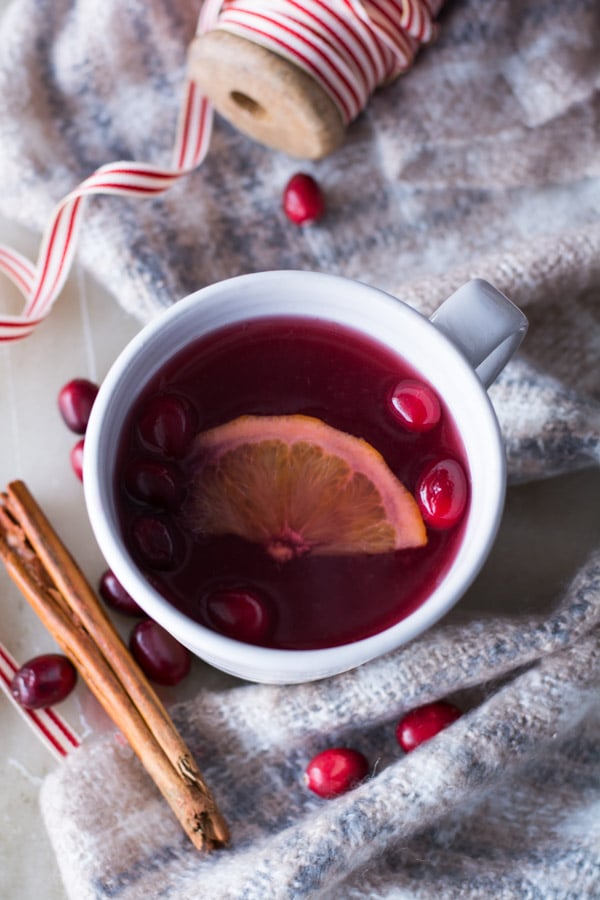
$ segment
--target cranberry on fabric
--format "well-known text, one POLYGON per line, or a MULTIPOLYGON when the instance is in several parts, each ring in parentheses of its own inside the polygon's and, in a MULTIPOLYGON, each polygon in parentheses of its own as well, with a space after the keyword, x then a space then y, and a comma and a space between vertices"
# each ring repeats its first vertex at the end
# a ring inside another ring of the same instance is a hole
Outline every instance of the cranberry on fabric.
POLYGON ((146 619, 135 626, 130 637, 130 649, 134 657, 147 677, 158 684, 169 686, 177 685, 189 674, 191 667, 191 655, 189 651, 157 623, 150 619, 146 619))
POLYGON ((321 752, 311 759, 306 768, 304 779, 308 788, 322 798, 332 798, 340 795, 352 789, 365 779, 369 770, 369 765, 365 756, 355 749, 343 747, 334 747, 321 752))
POLYGON ((87 379, 78 378, 70 381, 61 388, 58 398, 58 405, 62 418, 69 429, 78 434, 85 434, 94 401, 98 392, 98 386, 87 379))
POLYGON ((11 692, 16 701, 23 707, 27 709, 40 709, 48 707, 63 701, 71 692, 75 686, 77 679, 77 671, 68 658, 61 654, 53 653, 36 656, 24 664, 15 674, 11 683, 11 692))
POLYGON ((396 729, 396 737, 400 746, 405 752, 409 752, 433 737, 462 716, 462 712, 455 706, 447 701, 436 701, 413 709, 400 719, 396 729))
POLYGON ((294 223, 300 225, 317 221, 322 217, 325 211, 325 199, 319 184, 311 175, 304 173, 297 173, 289 180, 284 189, 283 198, 283 206, 286 216, 294 223))

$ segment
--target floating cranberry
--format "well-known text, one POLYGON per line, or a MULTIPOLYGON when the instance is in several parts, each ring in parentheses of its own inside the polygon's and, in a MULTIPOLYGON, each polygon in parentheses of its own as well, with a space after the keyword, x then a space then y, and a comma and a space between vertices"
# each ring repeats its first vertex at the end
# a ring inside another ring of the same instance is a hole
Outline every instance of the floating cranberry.
POLYGON ((123 614, 133 616, 138 616, 143 615, 143 611, 136 602, 120 583, 110 568, 104 572, 101 577, 99 583, 99 592, 102 598, 108 606, 123 614))
POLYGON ((169 457, 180 458, 185 454, 197 430, 197 416, 190 402, 180 396, 169 393, 154 395, 146 405, 137 423, 137 430, 143 444, 149 449, 155 452, 159 452, 169 457))
POLYGON ((15 674, 11 683, 11 694, 22 707, 29 709, 37 709, 49 707, 64 700, 71 692, 75 686, 77 678, 77 673, 75 668, 68 658, 60 654, 54 653, 41 655, 30 660, 21 667, 15 674))
POLYGON ((148 678, 161 685, 174 686, 184 679, 189 673, 191 666, 191 657, 190 652, 161 626, 152 620, 148 619, 137 624, 132 631, 130 638, 130 648, 133 655, 148 678))
POLYGON ((135 548, 145 563, 153 568, 160 570, 171 569, 176 566, 179 560, 179 550, 177 536, 166 521, 156 516, 148 515, 140 515, 133 520, 131 527, 131 533, 135 548))
POLYGON ((321 218, 325 210, 325 202, 323 194, 319 185, 311 175, 303 173, 296 173, 288 182, 284 189, 283 198, 283 204, 284 212, 291 221, 299 225, 314 222, 321 218))
POLYGON ((468 493, 467 477, 461 464, 453 459, 443 459, 429 466, 422 475, 417 486, 417 499, 425 522, 435 529, 444 530, 455 526, 462 516, 467 503, 468 493))
POLYGON ((153 459, 138 459, 131 462, 126 468, 124 477, 126 489, 131 496, 140 501, 164 509, 174 509, 179 505, 183 497, 183 488, 179 474, 176 468, 169 463, 153 459))
POLYGON ((84 445, 84 439, 82 438, 74 445, 70 452, 70 460, 71 466, 75 474, 80 479, 78 480, 83 481, 83 467, 84 445))
POLYGON ((98 392, 98 386, 87 379, 77 378, 64 385, 59 392, 58 401, 59 410, 65 423, 69 429, 78 434, 84 434, 87 427, 92 407, 98 392))
POLYGON ((212 592, 205 599, 207 619, 211 627, 231 638, 250 643, 255 643, 265 636, 271 624, 271 616, 264 599, 257 593, 251 590, 243 588, 223 588, 212 592))
POLYGON ((437 701, 416 708, 407 713, 399 722, 396 729, 396 737, 401 748, 407 753, 413 750, 418 746, 430 739, 461 717, 462 713, 457 707, 446 701, 437 701))
POLYGON ((390 395, 390 406, 393 414, 407 430, 419 433, 429 431, 438 424, 441 416, 441 408, 437 395, 427 384, 414 380, 404 380, 397 384, 390 395))
POLYGON ((305 770, 305 782, 308 788, 321 797, 326 798, 332 798, 348 791, 364 780, 368 773, 369 765, 365 756, 357 750, 344 747, 336 747, 323 751, 312 758, 305 770))

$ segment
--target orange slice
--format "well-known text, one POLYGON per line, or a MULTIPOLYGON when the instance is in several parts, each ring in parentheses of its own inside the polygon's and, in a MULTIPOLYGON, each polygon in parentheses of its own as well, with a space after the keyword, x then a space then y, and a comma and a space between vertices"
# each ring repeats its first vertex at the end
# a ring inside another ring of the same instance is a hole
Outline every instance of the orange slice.
POLYGON ((195 531, 208 535, 237 535, 255 543, 261 543, 273 558, 282 562, 309 553, 320 555, 376 554, 425 545, 427 539, 424 523, 415 499, 390 470, 380 453, 364 440, 336 429, 316 418, 302 415, 281 416, 244 416, 199 434, 194 441, 194 466, 189 515, 190 525, 195 531))

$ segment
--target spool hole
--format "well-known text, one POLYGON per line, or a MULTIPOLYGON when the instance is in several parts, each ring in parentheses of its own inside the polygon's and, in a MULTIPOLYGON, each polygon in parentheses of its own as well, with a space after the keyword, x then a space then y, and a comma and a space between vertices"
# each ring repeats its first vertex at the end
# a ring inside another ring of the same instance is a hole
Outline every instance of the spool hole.
POLYGON ((256 118, 261 118, 266 114, 266 110, 256 101, 244 93, 233 89, 229 94, 231 101, 246 113, 256 118))

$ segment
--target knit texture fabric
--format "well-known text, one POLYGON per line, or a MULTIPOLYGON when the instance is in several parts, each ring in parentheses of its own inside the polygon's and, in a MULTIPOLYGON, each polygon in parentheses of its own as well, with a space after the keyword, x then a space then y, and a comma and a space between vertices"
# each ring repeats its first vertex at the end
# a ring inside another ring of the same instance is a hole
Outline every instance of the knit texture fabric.
MULTIPOLYGON (((173 711, 233 832, 231 848, 205 857, 194 850, 131 752, 107 734, 87 743, 47 778, 41 793, 42 810, 71 899, 302 898, 570 898, 600 898, 600 552, 593 552, 541 612, 466 618, 462 623, 443 623, 409 645, 353 671, 312 684, 286 687, 247 685, 202 693, 173 711), (371 778, 349 794, 325 803, 305 790, 300 775, 312 753, 340 742, 361 749, 372 763, 371 778), (405 757, 394 742, 394 726, 403 711, 443 696, 459 701, 467 714, 435 738, 405 757)), ((374 96, 335 154, 317 163, 301 163, 258 145, 218 117, 206 163, 163 196, 150 200, 95 198, 88 205, 78 248, 84 264, 141 323, 192 290, 234 274, 276 268, 316 269, 353 277, 390 291, 427 314, 470 276, 484 276, 521 306, 531 322, 526 344, 489 391, 505 437, 511 482, 545 478, 597 465, 600 459, 600 151, 600 10, 595 0, 449 0, 441 15, 439 41, 421 52, 412 70, 374 96), (329 212, 320 224, 299 230, 280 211, 281 188, 298 167, 313 173, 326 191, 329 212)), ((57 202, 102 163, 129 158, 168 165, 184 79, 186 49, 194 33, 198 6, 181 0, 15 0, 0 23, 0 211, 41 231, 57 202)))

